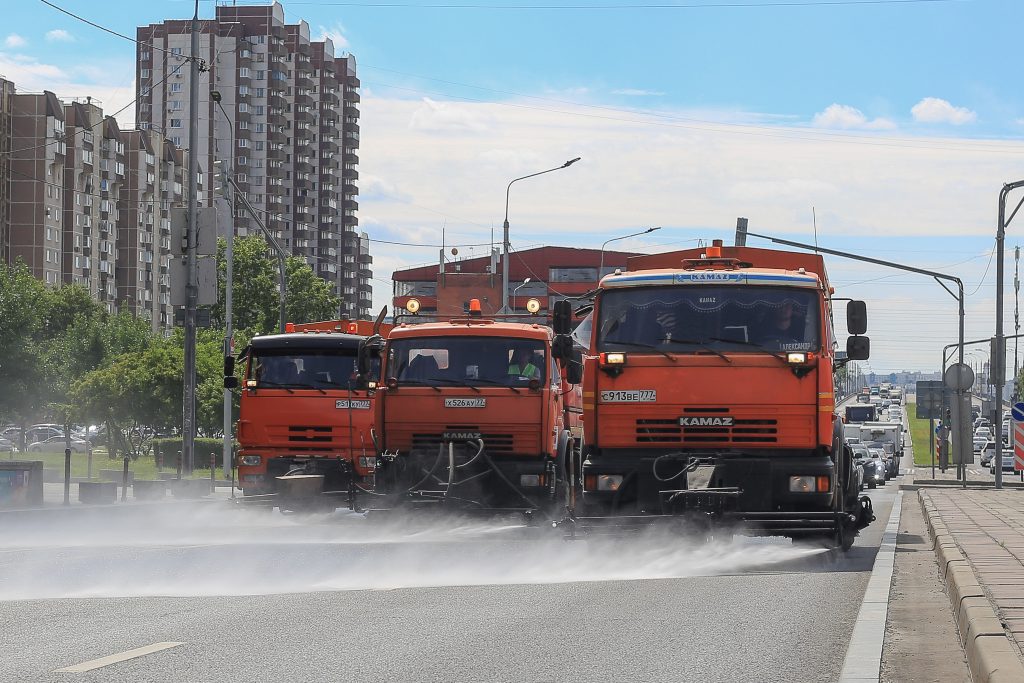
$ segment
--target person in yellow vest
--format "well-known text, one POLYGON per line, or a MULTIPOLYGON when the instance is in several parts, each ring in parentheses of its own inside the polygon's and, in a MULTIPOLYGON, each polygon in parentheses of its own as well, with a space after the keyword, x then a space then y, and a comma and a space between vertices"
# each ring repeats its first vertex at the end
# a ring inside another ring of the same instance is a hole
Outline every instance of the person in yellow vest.
POLYGON ((511 362, 508 368, 507 375, 511 378, 515 378, 520 377, 528 379, 540 379, 541 375, 540 368, 533 363, 533 351, 526 347, 516 349, 511 362))

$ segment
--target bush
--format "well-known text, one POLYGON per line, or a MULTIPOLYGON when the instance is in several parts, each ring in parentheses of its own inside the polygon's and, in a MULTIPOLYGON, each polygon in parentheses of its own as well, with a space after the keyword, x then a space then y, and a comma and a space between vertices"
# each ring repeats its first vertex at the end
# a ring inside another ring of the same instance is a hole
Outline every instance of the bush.
MULTIPOLYGON (((194 469, 209 469, 210 455, 214 455, 219 466, 223 451, 223 443, 222 439, 204 438, 194 438, 194 469)), ((183 450, 183 443, 181 438, 156 438, 149 442, 155 459, 158 455, 162 458, 163 466, 172 469, 176 468, 178 453, 183 450)))

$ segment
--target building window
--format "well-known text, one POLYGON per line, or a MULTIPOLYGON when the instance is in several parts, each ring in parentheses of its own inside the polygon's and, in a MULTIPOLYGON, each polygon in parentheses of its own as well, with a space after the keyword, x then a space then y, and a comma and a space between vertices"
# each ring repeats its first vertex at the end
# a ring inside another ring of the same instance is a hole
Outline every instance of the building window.
POLYGON ((239 77, 248 78, 251 76, 251 70, 247 67, 241 67, 239 70, 239 77))
POLYGON ((172 82, 170 85, 170 92, 177 93, 182 91, 182 83, 172 82))
POLYGON ((597 279, 597 268, 591 267, 553 267, 549 269, 549 282, 595 282, 597 279))
POLYGON ((261 97, 259 98, 265 97, 265 89, 263 88, 256 88, 255 95, 257 97, 261 97))
POLYGON ((258 70, 254 73, 256 73, 255 78, 257 80, 265 80, 265 71, 263 70, 258 70))
POLYGON ((247 113, 249 110, 249 106, 247 103, 241 102, 243 103, 239 103, 238 108, 239 112, 243 113, 247 113))
POLYGON ((182 108, 182 102, 179 100, 172 100, 168 102, 168 111, 180 111, 182 108))
POLYGON ((182 126, 182 119, 177 119, 173 118, 171 119, 170 120, 170 128, 181 128, 182 126))
POLYGON ((255 105, 254 109, 256 115, 260 116, 264 115, 265 109, 263 105, 255 105))
POLYGON ((151 70, 148 68, 143 68, 145 69, 140 69, 140 77, 143 78, 149 78, 151 74, 151 70))
POLYGON ((238 93, 241 95, 249 95, 250 89, 248 86, 242 85, 238 87, 238 93))
POLYGON ((177 56, 181 56, 183 52, 183 48, 181 47, 172 47, 170 50, 171 54, 177 56))

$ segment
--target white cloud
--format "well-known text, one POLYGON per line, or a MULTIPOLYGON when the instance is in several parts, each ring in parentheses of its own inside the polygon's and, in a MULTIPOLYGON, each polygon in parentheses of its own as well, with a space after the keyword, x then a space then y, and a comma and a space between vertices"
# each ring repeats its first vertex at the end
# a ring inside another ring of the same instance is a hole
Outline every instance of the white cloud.
POLYGON ((490 117, 482 110, 461 104, 455 104, 447 102, 438 102, 428 97, 424 97, 420 106, 412 112, 409 121, 409 129, 428 132, 484 132, 490 127, 490 117))
POLYGON ((134 125, 134 63, 130 60, 105 63, 97 62, 76 64, 68 69, 22 54, 0 52, 0 74, 14 83, 19 92, 40 92, 47 90, 54 92, 59 98, 66 99, 90 96, 101 103, 105 112, 112 113, 126 104, 131 105, 117 116, 120 126, 130 126, 134 125))
POLYGON ((322 25, 319 26, 320 34, 315 40, 322 41, 329 38, 332 41, 335 51, 347 50, 350 46, 350 41, 345 37, 346 29, 340 23, 336 23, 329 27, 322 25))
POLYGON ((12 33, 7 36, 4 40, 5 47, 14 48, 24 47, 27 43, 26 39, 19 35, 12 33))
POLYGON ((643 89, 627 88, 612 90, 611 94, 616 95, 642 97, 660 97, 665 95, 665 93, 661 91, 656 91, 643 89))
POLYGON ((819 128, 840 129, 885 130, 895 129, 896 124, 890 120, 881 117, 869 120, 863 112, 851 106, 834 103, 821 112, 814 115, 812 125, 819 128))
POLYGON ((946 123, 954 125, 961 125, 975 122, 977 117, 975 112, 963 107, 956 107, 949 102, 940 98, 926 97, 912 107, 911 112, 915 121, 926 123, 946 123))
POLYGON ((1018 125, 1024 125, 1024 118, 1019 118, 1015 120, 1015 123, 1018 125))
POLYGON ((54 30, 47 31, 45 35, 45 39, 50 42, 74 42, 75 40, 74 35, 63 29, 52 29, 54 30))

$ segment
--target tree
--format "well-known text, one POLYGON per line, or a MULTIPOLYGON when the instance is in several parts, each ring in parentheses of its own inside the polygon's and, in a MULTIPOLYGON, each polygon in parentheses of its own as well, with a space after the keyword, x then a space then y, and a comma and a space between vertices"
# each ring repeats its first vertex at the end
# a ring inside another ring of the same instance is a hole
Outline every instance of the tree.
MULTIPOLYGON (((277 328, 279 302, 276 264, 267 256, 268 244, 261 235, 250 235, 234 239, 233 247, 233 324, 236 329, 250 329, 261 335, 277 328)), ((211 312, 212 324, 222 330, 225 326, 226 261, 225 255, 226 242, 221 238, 218 243, 218 300, 211 312)))
POLYGON ((49 307, 46 286, 34 277, 25 265, 20 262, 14 266, 0 265, 0 389, 0 419, 21 422, 33 418, 42 410, 47 394, 39 389, 45 385, 46 368, 40 350, 44 323, 49 307))
POLYGON ((316 275, 312 268, 300 257, 290 257, 286 262, 287 283, 286 300, 287 321, 301 323, 332 319, 337 316, 340 305, 340 298, 333 293, 331 287, 326 280, 316 275))
MULTIPOLYGON (((267 334, 277 331, 279 326, 279 274, 276 256, 270 253, 266 240, 259 234, 235 239, 233 247, 233 321, 235 329, 252 331, 257 334, 267 334)), ((285 263, 287 281, 286 304, 286 318, 292 322, 307 322, 335 318, 340 305, 340 299, 332 293, 330 284, 318 276, 301 257, 289 257, 285 263)), ((225 255, 226 243, 222 238, 218 245, 218 300, 211 313, 213 325, 224 329, 225 320, 226 260, 225 255)))

